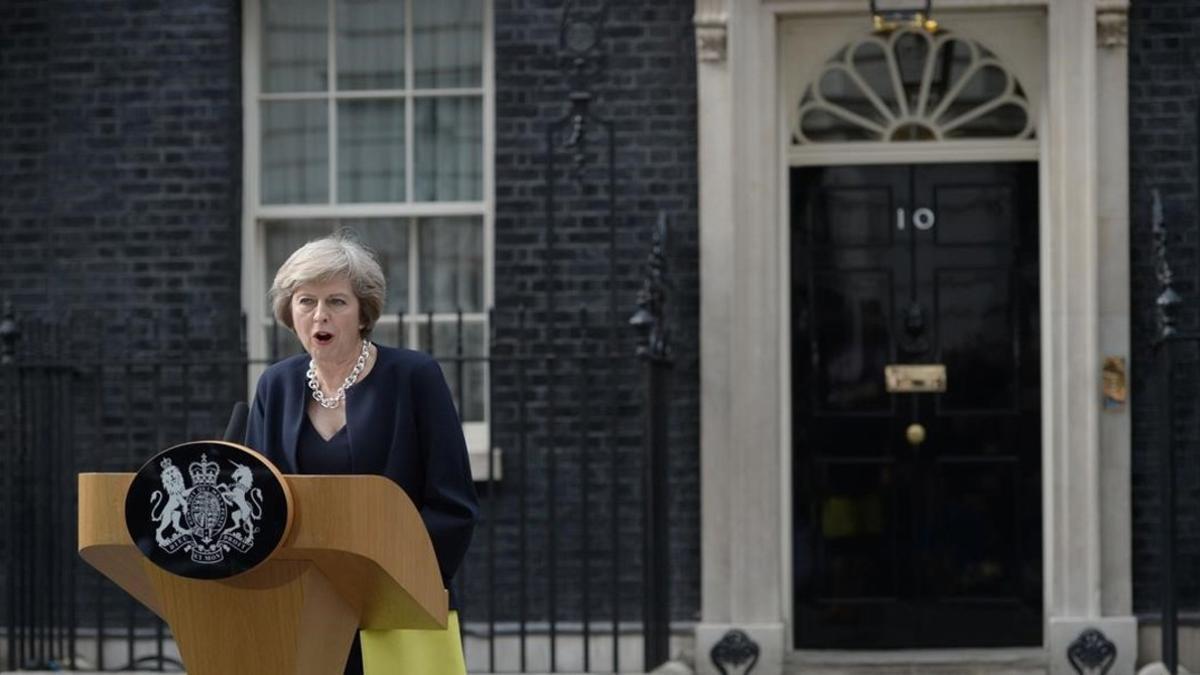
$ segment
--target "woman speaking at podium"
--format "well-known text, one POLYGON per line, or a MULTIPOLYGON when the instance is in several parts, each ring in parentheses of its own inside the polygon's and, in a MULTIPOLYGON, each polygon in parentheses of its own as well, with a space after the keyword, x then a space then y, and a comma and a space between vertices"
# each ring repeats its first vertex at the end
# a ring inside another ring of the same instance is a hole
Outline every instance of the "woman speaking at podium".
MULTIPOLYGON (((295 333, 306 352, 272 365, 260 378, 247 426, 246 445, 264 454, 286 474, 376 474, 388 477, 404 489, 421 514, 431 538, 444 583, 447 588, 468 547, 477 514, 477 502, 460 421, 439 365, 422 352, 376 345, 368 339, 385 305, 386 282, 381 268, 369 251, 347 236, 335 235, 307 243, 293 253, 278 270, 269 293, 275 318, 295 333)), ((452 592, 447 630, 369 632, 361 642, 357 635, 348 659, 346 673, 395 673, 434 675, 466 673, 452 592)))

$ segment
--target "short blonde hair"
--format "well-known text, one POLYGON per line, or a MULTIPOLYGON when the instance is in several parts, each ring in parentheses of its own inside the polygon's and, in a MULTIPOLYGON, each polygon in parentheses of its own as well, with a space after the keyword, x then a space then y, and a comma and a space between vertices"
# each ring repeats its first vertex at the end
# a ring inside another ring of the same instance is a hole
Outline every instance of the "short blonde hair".
POLYGON ((292 253, 279 269, 274 279, 269 295, 275 318, 288 328, 294 330, 290 299, 297 288, 308 283, 318 283, 341 277, 347 278, 360 306, 361 337, 365 338, 369 336, 382 312, 386 296, 386 281, 382 269, 371 252, 347 233, 339 233, 309 242, 292 253))

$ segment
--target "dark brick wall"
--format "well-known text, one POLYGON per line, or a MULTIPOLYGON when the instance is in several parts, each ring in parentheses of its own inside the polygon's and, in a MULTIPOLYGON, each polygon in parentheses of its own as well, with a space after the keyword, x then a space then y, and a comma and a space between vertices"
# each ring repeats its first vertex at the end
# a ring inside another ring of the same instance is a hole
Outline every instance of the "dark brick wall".
MULTIPOLYGON (((1200 159, 1197 155, 1197 102, 1200 95, 1200 4, 1183 0, 1156 0, 1132 3, 1129 16, 1132 310, 1133 530, 1134 602, 1137 612, 1152 612, 1160 606, 1163 565, 1160 541, 1160 453, 1167 440, 1166 408, 1151 343, 1155 330, 1154 301, 1159 291, 1155 276, 1151 228, 1150 192, 1156 188, 1162 196, 1176 287, 1186 300, 1180 321, 1186 326, 1197 325, 1197 261, 1198 207, 1197 182, 1200 178, 1200 159)), ((1200 567, 1200 463, 1194 458, 1200 447, 1200 421, 1195 403, 1200 393, 1197 384, 1200 365, 1195 349, 1181 344, 1173 349, 1176 362, 1172 407, 1177 454, 1179 603, 1183 610, 1200 610, 1200 578, 1192 572, 1200 567)))
MULTIPOLYGON (((633 313, 653 223, 662 210, 671 220, 670 263, 675 290, 669 305, 677 360, 671 412, 671 540, 674 617, 688 619, 698 611, 698 388, 695 70, 689 0, 652 3, 614 1, 602 32, 603 68, 594 76, 591 110, 613 130, 615 191, 607 190, 605 135, 595 129, 582 185, 558 170, 555 266, 546 267, 545 155, 547 126, 568 113, 568 89, 557 44, 564 3, 556 0, 496 0, 496 336, 500 354, 554 355, 519 365, 496 365, 495 444, 504 450, 504 480, 480 495, 498 517, 481 527, 462 578, 468 620, 486 620, 488 576, 496 574, 496 619, 513 619, 523 603, 532 619, 580 620, 585 605, 594 620, 611 618, 614 592, 622 620, 640 617, 642 376, 627 318, 633 313), (522 472, 525 477, 525 592, 519 569, 522 472), (545 291, 551 282, 557 292, 557 324, 549 325, 545 291), (524 426, 516 402, 522 377, 527 395, 524 426), (616 212, 611 249, 606 208, 611 196, 616 212), (580 306, 590 310, 587 328, 571 325, 580 306), (528 306, 528 330, 519 330, 516 309, 528 306), (579 360, 612 350, 618 356, 579 360), (552 567, 556 607, 550 608, 552 567), (610 290, 618 306, 609 316, 610 290)), ((104 439, 105 455, 84 459, 87 468, 114 470, 136 465, 140 449, 213 427, 214 415, 179 419, 202 398, 226 400, 230 391, 203 393, 214 381, 236 380, 151 363, 182 348, 232 356, 239 351, 241 124, 239 3, 226 1, 48 2, 14 0, 0 6, 0 295, 12 300, 30 343, 46 338, 34 319, 74 319, 60 334, 76 357, 94 362, 125 356, 146 359, 144 369, 99 370, 79 394, 103 407, 75 431, 104 439), (158 405, 168 408, 156 425, 142 419, 158 405)), ((557 152, 560 169, 571 154, 557 152)))
POLYGON ((98 310, 109 322, 126 324, 107 340, 115 352, 135 345, 152 351, 167 329, 188 317, 205 347, 236 349, 239 317, 241 137, 240 90, 240 9, 230 0, 108 2, 51 2, 12 0, 0 4, 0 238, 0 296, 8 296, 21 314, 62 317, 76 310, 98 310))
MULTIPOLYGON (((669 264, 675 288, 669 304, 676 357, 671 413, 671 553, 673 616, 693 619, 699 607, 698 382, 698 279, 695 73, 690 0, 648 3, 625 0, 611 1, 597 50, 602 59, 583 85, 592 94, 582 181, 571 178, 572 152, 561 148, 553 154, 556 170, 547 167, 547 135, 552 128, 556 146, 569 135, 569 125, 554 127, 570 113, 571 82, 558 46, 564 3, 544 0, 496 0, 496 334, 503 353, 556 356, 557 363, 530 362, 524 372, 498 365, 495 371, 494 434, 504 452, 504 479, 489 496, 499 505, 495 532, 496 550, 511 560, 520 553, 518 486, 526 480, 526 554, 532 565, 522 594, 515 568, 498 569, 501 614, 525 601, 535 616, 579 619, 586 604, 593 619, 610 618, 614 593, 623 619, 638 619, 641 602, 641 380, 634 335, 626 323, 635 308, 652 227, 661 211, 670 218, 669 264), (553 242, 547 231, 548 177, 554 180, 553 242), (614 191, 608 191, 607 129, 612 131, 614 191), (615 349, 616 358, 581 366, 579 357, 615 349), (616 514, 618 582, 614 588, 611 543, 616 514), (527 307, 528 329, 520 330, 517 309, 527 307), (528 397, 521 423, 519 378, 528 397), (577 325, 580 307, 589 310, 586 328, 577 325), (611 291, 615 295, 617 312, 610 315, 611 291), (610 235, 609 199, 615 211, 610 235)), ((484 575, 487 525, 480 532, 465 579, 470 588, 484 575)), ((599 2, 569 3, 583 15, 598 8, 599 2)))
POLYGON ((80 1, 6 0, 0 4, 0 299, 10 300, 23 332, 16 367, 1 367, 0 462, 10 507, 0 511, 0 575, 17 580, 19 612, 58 611, 70 573, 62 561, 77 565, 79 623, 97 625, 151 620, 116 589, 79 563, 74 551, 74 519, 69 514, 73 481, 58 482, 50 493, 47 483, 80 470, 129 471, 163 446, 221 432, 232 401, 244 397, 244 368, 179 367, 184 349, 188 358, 226 358, 240 354, 240 193, 241 173, 240 8, 231 0, 86 2, 80 1), (4 546, 20 541, 16 559, 4 546))

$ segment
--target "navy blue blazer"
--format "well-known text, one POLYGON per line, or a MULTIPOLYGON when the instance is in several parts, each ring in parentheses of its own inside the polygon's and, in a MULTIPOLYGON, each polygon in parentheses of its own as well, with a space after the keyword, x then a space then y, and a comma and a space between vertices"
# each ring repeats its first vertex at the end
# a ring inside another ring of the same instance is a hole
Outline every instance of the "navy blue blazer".
MULTIPOLYGON (((419 511, 429 532, 446 589, 466 553, 478 514, 478 503, 470 471, 468 453, 459 418, 441 368, 425 353, 376 345, 378 358, 368 375, 346 391, 346 430, 351 451, 351 473, 385 475, 404 489, 419 511)), ((284 473, 299 473, 296 458, 298 438, 310 395, 306 377, 309 356, 303 353, 270 366, 260 378, 248 421, 245 444, 265 455, 284 473)), ((458 607, 453 593, 450 607, 458 607)))

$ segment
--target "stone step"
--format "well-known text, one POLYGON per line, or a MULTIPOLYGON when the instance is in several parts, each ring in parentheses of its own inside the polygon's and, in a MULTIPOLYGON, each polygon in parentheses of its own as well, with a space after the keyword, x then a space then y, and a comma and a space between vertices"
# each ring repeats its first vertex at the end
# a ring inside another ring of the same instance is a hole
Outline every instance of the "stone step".
POLYGON ((801 651, 790 653, 786 660, 784 673, 791 675, 1048 675, 1045 653, 1040 649, 981 649, 977 650, 906 650, 871 652, 857 651, 801 651))

